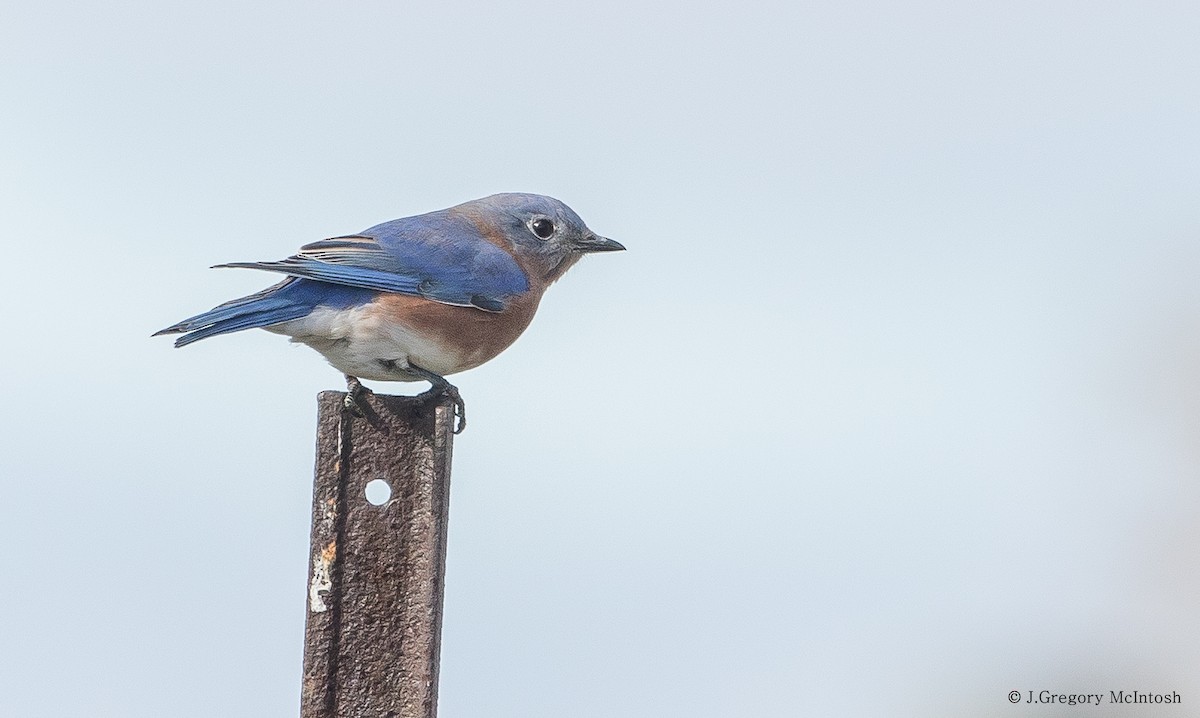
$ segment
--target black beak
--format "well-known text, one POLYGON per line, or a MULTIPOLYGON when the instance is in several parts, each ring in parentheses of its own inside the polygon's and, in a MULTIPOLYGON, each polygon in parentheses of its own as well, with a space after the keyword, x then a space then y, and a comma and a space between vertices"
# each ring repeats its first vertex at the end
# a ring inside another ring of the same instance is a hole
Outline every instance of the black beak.
POLYGON ((627 249, 617 241, 589 233, 579 240, 574 243, 573 248, 576 252, 585 253, 616 251, 621 251, 627 249))

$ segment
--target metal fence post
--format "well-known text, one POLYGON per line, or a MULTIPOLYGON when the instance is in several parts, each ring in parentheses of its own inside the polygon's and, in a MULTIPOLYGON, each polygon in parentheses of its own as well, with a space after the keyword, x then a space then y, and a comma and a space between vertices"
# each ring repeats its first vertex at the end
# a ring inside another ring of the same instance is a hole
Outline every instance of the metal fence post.
POLYGON ((454 411, 447 401, 422 404, 408 397, 370 395, 363 400, 365 416, 356 417, 343 410, 344 393, 329 391, 318 395, 319 410, 301 712, 302 718, 435 718, 436 711, 454 411), (391 488, 390 498, 380 506, 370 503, 365 496, 366 484, 380 478, 391 488))

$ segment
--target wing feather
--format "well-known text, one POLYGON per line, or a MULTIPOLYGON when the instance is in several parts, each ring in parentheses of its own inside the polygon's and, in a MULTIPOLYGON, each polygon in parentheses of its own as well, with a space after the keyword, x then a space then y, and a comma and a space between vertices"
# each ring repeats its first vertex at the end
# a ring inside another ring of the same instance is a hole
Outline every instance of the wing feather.
POLYGON ((528 279, 512 255, 485 239, 471 226, 442 217, 427 215, 390 222, 374 227, 362 234, 331 238, 304 245, 297 254, 280 261, 238 262, 215 265, 221 268, 251 268, 353 287, 418 296, 446 304, 476 307, 485 311, 503 311, 510 297, 529 289, 528 279))

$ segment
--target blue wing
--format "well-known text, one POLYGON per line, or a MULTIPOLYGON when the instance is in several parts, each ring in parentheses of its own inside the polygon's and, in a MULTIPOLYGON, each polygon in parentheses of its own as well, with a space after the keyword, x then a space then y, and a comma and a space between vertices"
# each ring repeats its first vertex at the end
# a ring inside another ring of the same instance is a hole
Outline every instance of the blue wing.
POLYGON ((261 269, 345 286, 424 297, 445 304, 477 307, 489 311, 503 310, 508 299, 529 289, 528 279, 512 256, 482 236, 471 221, 442 211, 388 222, 371 228, 359 235, 332 238, 305 245, 299 253, 281 261, 267 262, 237 262, 217 266, 261 269))

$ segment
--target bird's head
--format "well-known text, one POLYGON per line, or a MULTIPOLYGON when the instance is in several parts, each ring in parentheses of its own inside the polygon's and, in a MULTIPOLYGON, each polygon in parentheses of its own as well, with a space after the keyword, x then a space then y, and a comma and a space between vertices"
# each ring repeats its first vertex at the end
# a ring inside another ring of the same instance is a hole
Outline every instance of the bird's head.
POLYGON ((579 216, 565 204, 553 198, 541 195, 521 193, 502 193, 472 201, 456 208, 472 217, 492 241, 503 242, 525 269, 547 283, 557 279, 586 253, 625 250, 624 246, 615 241, 598 235, 590 230, 579 216))

